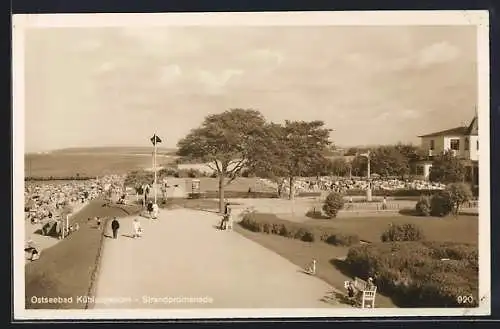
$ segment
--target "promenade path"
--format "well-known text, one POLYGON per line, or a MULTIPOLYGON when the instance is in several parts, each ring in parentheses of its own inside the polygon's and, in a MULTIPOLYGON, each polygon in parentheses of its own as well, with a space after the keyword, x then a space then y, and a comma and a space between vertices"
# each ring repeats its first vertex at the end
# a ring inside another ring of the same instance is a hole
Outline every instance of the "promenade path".
MULTIPOLYGON (((116 303, 96 303, 93 308, 314 308, 347 307, 334 301, 323 299, 333 290, 327 283, 315 277, 303 273, 301 269, 282 257, 233 231, 221 231, 214 228, 220 217, 215 213, 185 209, 162 210, 157 221, 141 218, 144 233, 143 237, 136 239, 131 238, 133 216, 120 219, 121 228, 117 240, 106 237, 96 289, 96 300, 122 299, 116 303), (201 302, 195 303, 180 302, 175 304, 163 297, 209 297, 201 302)), ((106 235, 111 236, 111 231, 108 226, 106 235)))

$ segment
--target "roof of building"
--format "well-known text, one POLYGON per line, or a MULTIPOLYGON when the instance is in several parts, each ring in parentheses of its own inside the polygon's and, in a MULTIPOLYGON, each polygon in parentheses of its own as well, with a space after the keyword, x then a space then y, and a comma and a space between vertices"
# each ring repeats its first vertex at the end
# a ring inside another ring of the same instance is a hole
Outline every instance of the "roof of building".
POLYGON ((471 122, 471 123, 468 128, 467 134, 469 135, 473 135, 477 136, 478 134, 478 119, 476 115, 471 122))
POLYGON ((463 126, 445 130, 419 136, 417 137, 425 137, 446 136, 456 136, 458 135, 463 136, 478 135, 478 129, 477 116, 475 116, 471 122, 469 126, 463 126))

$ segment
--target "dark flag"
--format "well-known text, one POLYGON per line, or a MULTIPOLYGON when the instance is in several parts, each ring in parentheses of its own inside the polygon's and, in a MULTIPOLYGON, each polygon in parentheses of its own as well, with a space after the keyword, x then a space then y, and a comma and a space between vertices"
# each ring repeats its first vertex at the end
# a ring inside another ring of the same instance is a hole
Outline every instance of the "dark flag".
POLYGON ((153 145, 156 145, 157 143, 161 143, 162 141, 155 133, 154 136, 150 139, 153 145))

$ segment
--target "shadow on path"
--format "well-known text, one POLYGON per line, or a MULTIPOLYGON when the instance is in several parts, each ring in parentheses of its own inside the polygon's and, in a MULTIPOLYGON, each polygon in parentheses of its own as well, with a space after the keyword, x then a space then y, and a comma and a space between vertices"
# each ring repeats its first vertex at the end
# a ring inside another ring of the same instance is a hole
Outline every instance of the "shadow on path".
POLYGON ((320 299, 320 301, 327 303, 327 304, 336 305, 340 304, 349 306, 353 306, 353 303, 351 299, 347 296, 346 295, 336 291, 330 291, 332 292, 328 292, 325 296, 320 299))
POLYGON ((348 277, 352 277, 352 273, 350 273, 349 269, 345 261, 340 259, 335 258, 330 260, 330 264, 332 265, 344 275, 348 277))

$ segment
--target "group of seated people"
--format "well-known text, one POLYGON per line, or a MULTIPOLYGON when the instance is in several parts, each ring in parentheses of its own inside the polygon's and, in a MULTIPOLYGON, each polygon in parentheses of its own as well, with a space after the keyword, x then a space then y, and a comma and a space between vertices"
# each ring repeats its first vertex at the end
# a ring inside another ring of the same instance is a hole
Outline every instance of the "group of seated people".
MULTIPOLYGON (((369 185, 369 181, 365 178, 334 178, 327 176, 329 177, 309 178, 297 178, 294 184, 294 188, 295 194, 307 192, 335 191, 344 193, 350 190, 366 190, 369 185)), ((420 180, 411 180, 391 179, 373 178, 371 181, 371 186, 372 190, 384 190, 388 191, 405 189, 410 190, 441 190, 445 188, 445 184, 443 184, 420 180)), ((260 179, 264 184, 277 189, 278 185, 275 181, 267 179, 260 179)), ((283 189, 285 193, 289 192, 289 185, 286 181, 282 182, 283 189)))

